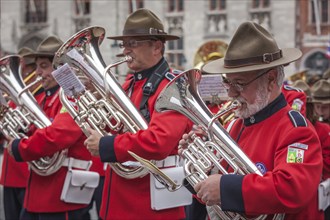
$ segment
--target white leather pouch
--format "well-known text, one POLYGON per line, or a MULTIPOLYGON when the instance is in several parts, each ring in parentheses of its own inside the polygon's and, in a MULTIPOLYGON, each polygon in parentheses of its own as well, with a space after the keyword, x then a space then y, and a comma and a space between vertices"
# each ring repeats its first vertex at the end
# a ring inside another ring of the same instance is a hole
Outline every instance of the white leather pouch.
MULTIPOLYGON (((171 208, 188 205, 192 203, 192 194, 183 186, 177 190, 172 192, 170 191, 162 184, 151 174, 150 177, 150 182, 151 204, 151 208, 154 210, 161 210, 171 208)), ((178 184, 182 184, 184 177, 184 172, 183 167, 175 167, 171 168, 165 168, 160 170, 167 175, 178 184)))
POLYGON ((92 198, 95 188, 98 186, 99 182, 99 174, 96 172, 81 170, 77 170, 69 169, 67 173, 61 195, 61 200, 68 203, 87 204, 89 204, 92 198))
POLYGON ((323 210, 323 211, 327 209, 328 206, 329 208, 330 202, 330 178, 328 178, 328 179, 320 183, 318 189, 318 202, 319 210, 323 210))

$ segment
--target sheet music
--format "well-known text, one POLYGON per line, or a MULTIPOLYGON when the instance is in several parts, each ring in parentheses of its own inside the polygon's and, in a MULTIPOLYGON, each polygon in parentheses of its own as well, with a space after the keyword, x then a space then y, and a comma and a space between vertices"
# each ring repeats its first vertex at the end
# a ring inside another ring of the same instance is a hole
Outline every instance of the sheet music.
POLYGON ((63 89, 66 96, 71 97, 76 97, 77 95, 85 90, 85 87, 75 74, 74 71, 72 71, 70 67, 67 63, 65 64, 54 71, 52 73, 53 76, 57 82, 62 88, 63 89))
POLYGON ((105 86, 104 85, 104 82, 102 78, 94 71, 94 69, 89 66, 85 61, 83 56, 74 48, 67 52, 67 54, 68 56, 75 60, 85 68, 89 75, 93 75, 93 77, 97 82, 97 84, 101 87, 105 86))
POLYGON ((222 100, 227 100, 228 98, 228 96, 226 88, 223 86, 222 81, 223 81, 221 76, 220 74, 218 75, 202 75, 201 81, 199 84, 199 92, 201 96, 204 101, 211 101, 212 99, 212 97, 216 96, 220 98, 222 100))

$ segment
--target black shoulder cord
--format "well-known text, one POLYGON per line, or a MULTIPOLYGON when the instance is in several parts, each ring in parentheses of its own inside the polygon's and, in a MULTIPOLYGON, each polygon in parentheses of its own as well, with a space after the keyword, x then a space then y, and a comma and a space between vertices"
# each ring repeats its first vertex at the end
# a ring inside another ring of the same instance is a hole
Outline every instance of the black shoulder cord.
POLYGON ((169 69, 168 63, 164 59, 162 63, 160 65, 151 75, 146 82, 143 87, 143 96, 141 100, 140 107, 140 111, 147 122, 150 122, 150 113, 148 109, 148 103, 147 103, 150 96, 155 92, 158 87, 160 83, 164 78, 169 69))

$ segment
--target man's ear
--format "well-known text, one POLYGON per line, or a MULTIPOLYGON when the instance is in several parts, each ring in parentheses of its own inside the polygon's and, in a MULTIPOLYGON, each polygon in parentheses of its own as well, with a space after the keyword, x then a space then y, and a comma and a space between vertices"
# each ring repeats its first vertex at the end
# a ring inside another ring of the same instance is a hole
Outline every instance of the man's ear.
POLYGON ((278 75, 276 70, 273 69, 269 71, 267 75, 268 75, 268 88, 270 91, 274 89, 275 86, 276 88, 277 84, 277 79, 278 75))
POLYGON ((162 48, 165 46, 162 42, 158 40, 159 41, 155 41, 154 44, 155 48, 157 52, 157 53, 161 53, 162 52, 162 48))

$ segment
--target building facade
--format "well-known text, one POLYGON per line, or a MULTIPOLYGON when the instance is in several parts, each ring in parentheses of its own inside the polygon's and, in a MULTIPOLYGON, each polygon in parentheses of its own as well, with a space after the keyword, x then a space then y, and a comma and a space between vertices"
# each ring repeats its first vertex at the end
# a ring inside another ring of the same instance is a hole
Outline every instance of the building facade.
MULTIPOLYGON (((9 1, 1 0, 1 11, 0 22, 1 26, 0 45, 2 53, 15 53, 22 45, 27 45, 34 49, 45 36, 52 34, 58 35, 64 42, 78 31, 89 26, 100 26, 106 29, 106 35, 120 35, 127 16, 135 9, 144 7, 153 10, 163 22, 168 33, 181 36, 180 40, 167 42, 166 56, 169 62, 179 69, 186 70, 195 66, 194 60, 197 50, 207 42, 217 40, 228 44, 234 32, 242 21, 252 20, 262 25, 272 33, 281 48, 292 47, 299 47, 304 53, 304 57, 296 64, 290 64, 285 72, 289 75, 306 68, 321 68, 317 61, 319 57, 325 57, 329 40, 329 5, 327 0, 308 0, 304 1, 294 0, 283 1, 267 0, 107 0, 69 0, 65 1, 49 0, 13 0, 9 1)), ((118 42, 105 38, 100 47, 104 60, 108 64, 118 60, 117 55, 121 53, 118 42)), ((324 68, 329 68, 329 60, 325 60, 321 70, 316 73, 321 74, 324 68)))

